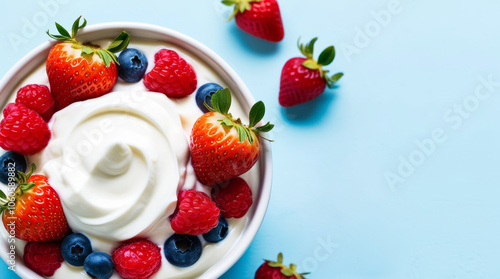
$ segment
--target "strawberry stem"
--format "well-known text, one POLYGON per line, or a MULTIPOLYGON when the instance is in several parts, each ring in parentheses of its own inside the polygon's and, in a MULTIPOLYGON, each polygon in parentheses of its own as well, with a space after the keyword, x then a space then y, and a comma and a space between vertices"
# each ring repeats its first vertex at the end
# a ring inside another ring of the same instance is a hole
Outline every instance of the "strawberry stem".
POLYGON ((261 121, 265 113, 265 104, 261 101, 257 102, 251 109, 249 114, 250 124, 248 125, 243 125, 240 119, 234 119, 229 112, 231 104, 231 94, 228 88, 223 89, 220 89, 212 95, 211 101, 213 108, 206 106, 210 111, 217 112, 222 114, 226 117, 220 121, 222 125, 230 128, 234 127, 237 131, 239 136, 239 142, 241 143, 248 139, 249 143, 253 145, 254 139, 253 133, 265 140, 272 141, 261 136, 261 133, 270 131, 275 126, 269 122, 263 126, 255 127, 256 124, 261 121))
POLYGON ((310 273, 297 273, 297 266, 294 264, 290 264, 290 266, 287 266, 283 264, 283 254, 279 252, 277 262, 266 260, 265 260, 270 267, 276 268, 280 268, 280 272, 285 276, 290 277, 294 277, 297 279, 307 279, 303 276, 308 274, 310 273))
MULTIPOLYGON (((25 192, 33 188, 36 184, 35 182, 27 182, 35 170, 36 166, 33 162, 30 166, 30 170, 28 173, 24 173, 20 171, 17 172, 18 177, 15 179, 18 184, 18 185, 14 192, 14 202, 25 192)), ((0 204, 0 214, 5 210, 9 208, 8 203, 12 201, 11 199, 7 198, 6 194, 2 191, 0 189, 0 200, 2 204, 0 204)))
POLYGON ((224 0, 221 2, 225 5, 229 6, 233 6, 234 4, 234 9, 230 16, 225 20, 228 21, 235 17, 238 13, 243 13, 247 11, 251 10, 251 6, 253 2, 260 2, 263 0, 224 0))

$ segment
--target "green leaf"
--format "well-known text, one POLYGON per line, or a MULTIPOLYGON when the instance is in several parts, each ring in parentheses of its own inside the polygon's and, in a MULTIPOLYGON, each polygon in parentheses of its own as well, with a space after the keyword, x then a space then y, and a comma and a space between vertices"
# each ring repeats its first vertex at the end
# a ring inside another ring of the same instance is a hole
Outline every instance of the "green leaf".
POLYGON ((246 140, 247 134, 245 130, 242 126, 238 125, 236 127, 239 137, 239 142, 242 143, 246 140))
POLYGON ((123 31, 113 40, 113 42, 108 46, 107 50, 112 53, 116 53, 121 51, 125 49, 128 45, 130 41, 130 36, 127 32, 123 31))
POLYGON ((318 70, 320 67, 320 65, 313 59, 308 59, 303 62, 303 66, 309 69, 314 70, 318 70))
POLYGON ((72 38, 76 37, 78 30, 84 28, 86 26, 87 22, 85 18, 84 17, 84 21, 82 25, 80 25, 80 19, 83 17, 81 16, 77 18, 73 24, 72 29, 72 38))
POLYGON ((282 269, 281 272, 283 275, 288 276, 292 276, 294 275, 292 271, 289 269, 282 269))
POLYGON ((275 125, 270 123, 269 121, 268 123, 263 126, 262 126, 255 128, 257 131, 262 132, 267 132, 271 131, 274 127, 275 125))
POLYGON ((257 123, 261 121, 265 114, 265 106, 263 102, 261 101, 260 101, 255 104, 252 107, 249 114, 249 126, 250 128, 255 126, 257 123))
POLYGON ((46 33, 49 34, 47 35, 53 39, 60 41, 64 41, 68 39, 67 38, 63 36, 59 35, 54 35, 50 34, 49 30, 48 29, 46 33))
POLYGON ((246 134, 247 138, 248 139, 250 144, 253 144, 254 138, 251 132, 248 128, 245 127, 244 130, 246 134))
POLYGON ((6 194, 1 190, 0 191, 0 198, 6 200, 7 198, 6 194))
POLYGON ((278 255, 278 263, 283 263, 283 254, 280 252, 278 255))
POLYGON ((342 72, 338 72, 340 73, 337 73, 331 77, 331 79, 334 83, 338 81, 339 79, 343 77, 344 74, 342 72))
POLYGON ((220 89, 212 96, 211 100, 213 108, 216 112, 218 112, 222 114, 227 114, 231 105, 231 94, 228 88, 223 88, 225 89, 220 89))
POLYGON ((231 6, 237 3, 236 1, 232 0, 223 0, 222 3, 223 4, 229 6, 231 6))
POLYGON ((106 67, 109 67, 111 63, 112 59, 109 54, 105 50, 101 49, 99 49, 95 52, 102 58, 104 62, 106 67))
POLYGON ((94 49, 91 48, 87 46, 83 46, 82 49, 82 55, 90 55, 94 53, 94 49))
POLYGON ((319 39, 316 37, 312 39, 308 44, 306 48, 306 53, 309 55, 306 55, 306 57, 311 58, 313 58, 314 46, 316 42, 319 39))
POLYGON ((229 127, 233 127, 234 125, 233 121, 227 117, 225 117, 221 122, 221 124, 229 127))
POLYGON ((333 46, 329 46, 331 47, 326 48, 320 55, 318 59, 318 64, 326 66, 332 63, 335 57, 335 49, 333 46))
POLYGON ((56 22, 55 24, 57 29, 60 34, 61 35, 69 39, 71 38, 70 34, 69 33, 66 29, 56 22))
POLYGON ((283 266, 281 265, 283 264, 274 262, 270 262, 269 261, 268 266, 272 267, 276 267, 277 269, 277 267, 281 268, 283 266))

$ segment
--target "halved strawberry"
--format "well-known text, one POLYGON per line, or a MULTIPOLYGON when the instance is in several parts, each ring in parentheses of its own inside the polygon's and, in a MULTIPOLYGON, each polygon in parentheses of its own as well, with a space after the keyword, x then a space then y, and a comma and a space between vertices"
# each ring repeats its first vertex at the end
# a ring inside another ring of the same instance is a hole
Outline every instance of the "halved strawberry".
POLYGON ((0 191, 0 199, 3 203, 0 207, 0 213, 3 212, 2 219, 4 226, 9 233, 13 231, 16 238, 26 241, 57 241, 61 240, 70 233, 70 228, 68 224, 58 195, 54 189, 49 185, 47 177, 40 175, 32 175, 36 165, 32 164, 31 169, 27 174, 18 171, 18 180, 19 184, 13 193, 9 193, 8 197, 4 192, 0 191))
POLYGON ((56 105, 56 109, 59 110, 74 102, 98 97, 110 92, 116 82, 118 75, 117 69, 118 59, 114 53, 118 52, 126 48, 130 40, 129 34, 124 31, 114 39, 114 41, 105 49, 90 43, 82 43, 75 38, 78 31, 86 26, 87 22, 86 20, 80 25, 81 16, 74 22, 71 34, 58 23, 55 24, 60 35, 53 35, 46 31, 50 37, 62 42, 55 45, 50 52, 46 62, 46 69, 51 89, 56 105))
POLYGON ((229 110, 231 103, 231 93, 227 88, 218 91, 213 95, 211 101, 213 108, 206 107, 212 110, 200 117, 195 123, 192 130, 190 147, 193 167, 198 180, 203 184, 209 186, 213 186, 221 183, 227 180, 237 177, 251 169, 258 159, 260 155, 260 141, 259 137, 261 133, 270 131, 274 126, 268 122, 265 126, 254 127, 263 117, 265 113, 265 107, 262 101, 256 103, 252 108, 250 112, 250 122, 248 126, 242 124, 240 119, 234 119, 229 110))

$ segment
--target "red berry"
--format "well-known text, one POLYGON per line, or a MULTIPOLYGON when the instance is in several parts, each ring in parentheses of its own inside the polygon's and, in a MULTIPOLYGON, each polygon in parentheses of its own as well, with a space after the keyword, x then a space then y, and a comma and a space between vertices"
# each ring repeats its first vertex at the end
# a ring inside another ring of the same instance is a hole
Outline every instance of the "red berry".
POLYGON ((11 103, 4 109, 3 113, 4 117, 0 123, 0 147, 6 150, 13 151, 23 155, 32 155, 40 151, 48 145, 51 134, 47 124, 39 114, 22 104, 11 103))
POLYGON ((254 279, 305 279, 304 275, 306 275, 309 273, 300 273, 296 272, 297 266, 291 263, 290 266, 285 266, 283 263, 283 257, 282 253, 279 253, 277 262, 267 260, 262 264, 256 272, 254 279))
POLYGON ((36 112, 47 122, 50 120, 55 111, 55 105, 54 100, 49 89, 46 85, 31 84, 23 87, 18 90, 15 102, 25 105, 36 112))
POLYGON ((197 89, 197 77, 193 67, 189 64, 174 51, 166 49, 162 49, 155 54, 155 66, 150 72, 145 75, 144 80, 144 84, 148 90, 165 94, 168 98, 181 98, 191 94, 197 89))
POLYGON ((252 35, 271 42, 280 42, 284 37, 284 30, 280 11, 278 3, 276 0, 264 0, 257 2, 252 2, 250 10, 248 10, 236 14, 235 19, 237 25, 244 31, 252 35))
POLYGON ((253 202, 251 189, 246 182, 246 181, 239 177, 232 179, 225 185, 218 187, 214 187, 212 190, 212 196, 214 200, 219 208, 222 216, 226 218, 240 218, 244 216, 247 212, 251 206, 253 202))
POLYGON ((129 279, 146 279, 152 277, 160 268, 162 259, 159 246, 148 240, 138 240, 130 243, 124 244, 115 250, 112 255, 112 259, 115 265, 116 270, 122 278, 129 279))
POLYGON ((23 259, 26 266, 32 270, 36 273, 42 276, 53 276, 55 272, 61 265, 64 260, 61 253, 61 242, 28 242, 24 249, 23 259))
POLYGON ((188 190, 181 191, 178 196, 177 207, 171 218, 171 226, 174 231, 179 234, 198 235, 203 234, 208 232, 216 226, 220 215, 220 211, 208 195, 202 192, 190 189, 188 190))
POLYGON ((313 58, 314 45, 317 39, 316 37, 306 45, 299 44, 300 49, 305 58, 301 57, 296 57, 287 61, 282 70, 281 77, 279 97, 279 102, 283 107, 288 107, 300 104, 311 100, 323 93, 326 87, 332 88, 335 83, 343 76, 343 73, 338 73, 332 76, 327 75, 329 71, 322 68, 333 62, 335 55, 335 50, 333 46, 326 48, 319 56, 318 61, 313 58))

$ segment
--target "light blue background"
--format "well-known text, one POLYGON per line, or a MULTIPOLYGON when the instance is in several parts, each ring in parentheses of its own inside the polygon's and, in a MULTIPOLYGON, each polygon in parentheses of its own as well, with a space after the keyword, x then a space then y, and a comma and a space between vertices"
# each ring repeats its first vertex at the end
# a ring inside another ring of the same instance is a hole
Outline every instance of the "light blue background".
MULTIPOLYGON (((18 47, 9 42, 9 34, 22 33, 23 19, 31 20, 43 9, 33 1, 3 1, 0 22, 0 75, 4 75, 23 55, 47 39, 44 32, 57 21, 68 27, 80 13, 92 24, 113 21, 139 21, 172 28, 201 41, 220 55, 238 72, 257 100, 264 100, 268 109, 266 118, 277 125, 273 133, 274 181, 268 213, 254 242, 242 258, 223 278, 251 278, 264 258, 274 258, 281 250, 285 255, 285 261, 300 264, 299 270, 312 272, 308 278, 379 278, 383 279, 420 278, 500 278, 500 186, 498 182, 500 159, 500 86, 495 84, 487 91, 480 79, 500 80, 500 2, 493 0, 462 1, 360 0, 280 0, 286 35, 280 44, 267 43, 240 32, 233 22, 224 22, 224 9, 213 0, 173 1, 121 1, 117 4, 93 0, 71 4, 61 0, 47 22, 37 26, 39 32, 18 47), (329 90, 312 102, 285 111, 277 102, 281 68, 288 58, 300 55, 295 45, 301 35, 304 41, 319 35, 316 55, 331 43, 337 47, 337 57, 330 69, 346 73, 336 89, 329 90), (384 178, 389 171, 405 180, 392 186, 384 178), (427 144, 427 154, 423 153, 416 142, 427 144), (441 134, 431 145, 428 139, 436 132, 441 134), (376 23, 375 18, 387 13, 389 5, 391 13, 376 23), (371 37, 362 38, 358 30, 365 30, 371 37), (474 97, 477 87, 480 98, 474 97), (462 114, 457 111, 465 104, 462 114)), ((0 278, 15 278, 2 264, 0 278)))

